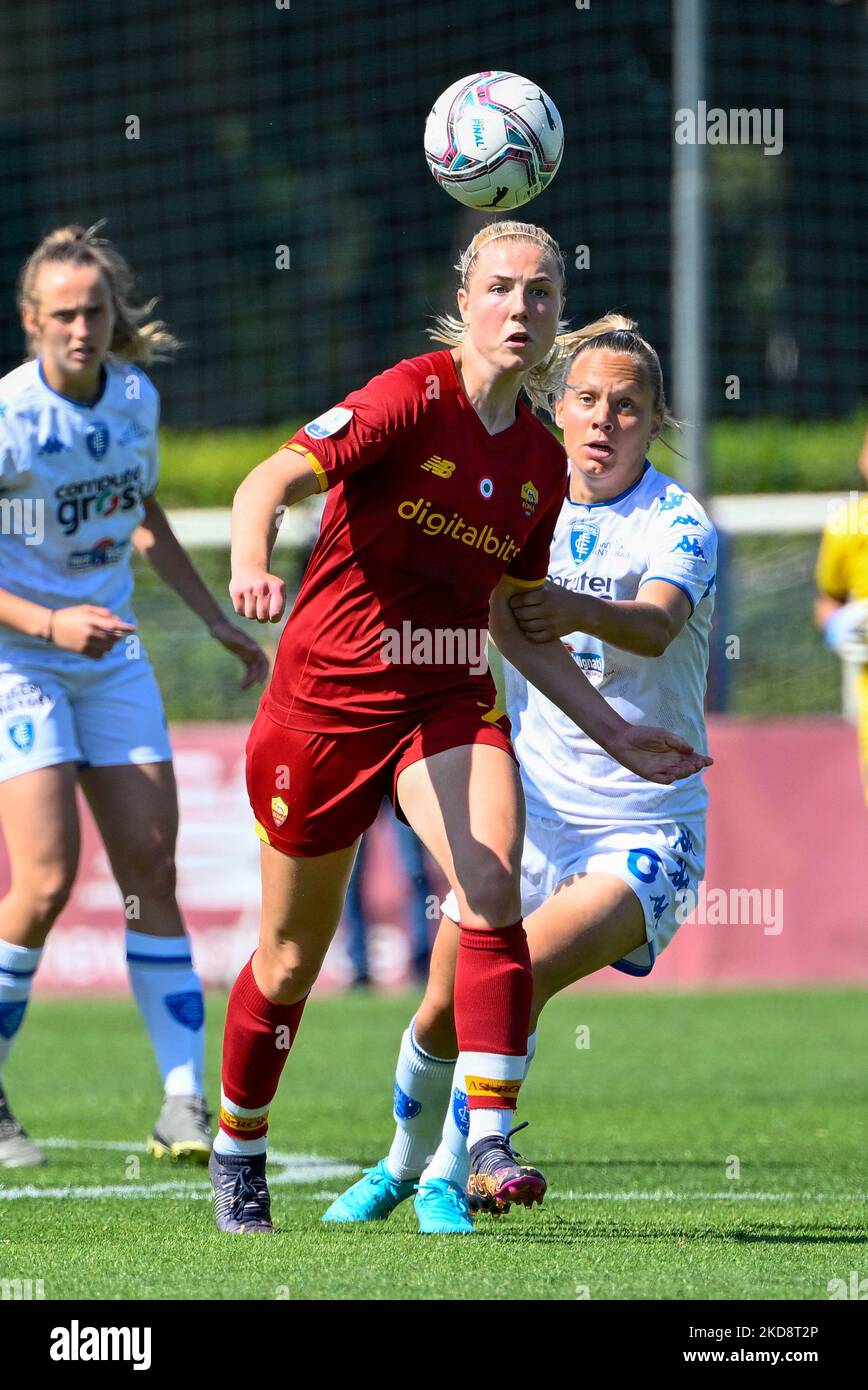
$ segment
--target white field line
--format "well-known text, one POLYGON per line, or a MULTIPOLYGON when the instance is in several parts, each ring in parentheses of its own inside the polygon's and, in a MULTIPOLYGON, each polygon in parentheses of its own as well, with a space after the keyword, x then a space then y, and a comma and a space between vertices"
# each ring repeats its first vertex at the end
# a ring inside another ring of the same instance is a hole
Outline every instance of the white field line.
MULTIPOLYGON (((120 1184, 73 1185, 52 1187, 29 1184, 13 1187, 0 1183, 0 1201, 52 1199, 94 1200, 107 1198, 205 1200, 211 1197, 210 1183, 205 1179, 176 1179, 148 1184, 132 1179, 120 1184)), ((677 1191, 669 1189, 610 1191, 583 1191, 571 1190, 548 1192, 549 1199, 570 1201, 635 1202, 755 1201, 760 1202, 825 1201, 868 1202, 868 1193, 791 1191, 773 1192, 729 1189, 713 1192, 677 1191)), ((359 1172, 358 1166, 344 1161, 310 1154, 293 1154, 274 1150, 270 1155, 269 1181, 271 1186, 295 1186, 319 1181, 353 1176, 359 1172)), ((146 1145, 140 1142, 107 1141, 49 1138, 36 1141, 43 1149, 79 1151, 92 1150, 130 1154, 146 1152, 146 1145)), ((282 1193, 284 1199, 322 1202, 335 1198, 339 1192, 321 1190, 314 1193, 282 1193)))
MULTIPOLYGON (((162 1197, 189 1200, 211 1198, 211 1187, 208 1179, 175 1179, 161 1182, 143 1183, 135 1178, 120 1184, 77 1185, 45 1187, 31 1183, 14 1187, 0 1184, 0 1202, 30 1198, 90 1200, 111 1197, 137 1199, 162 1197)), ((313 1154, 292 1154, 275 1151, 269 1157, 278 1170, 269 1172, 270 1186, 307 1184, 352 1176, 360 1170, 354 1165, 313 1154)), ((146 1145, 140 1142, 102 1141, 49 1138, 34 1141, 45 1150, 96 1150, 134 1155, 146 1151, 146 1145)))

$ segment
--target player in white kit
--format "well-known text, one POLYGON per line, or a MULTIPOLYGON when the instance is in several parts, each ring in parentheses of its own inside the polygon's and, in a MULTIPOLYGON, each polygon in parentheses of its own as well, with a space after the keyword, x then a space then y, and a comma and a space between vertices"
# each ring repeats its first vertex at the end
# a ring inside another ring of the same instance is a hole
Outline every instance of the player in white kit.
POLYGON ((22 268, 19 301, 30 358, 0 380, 0 822, 10 861, 11 886, 0 902, 0 1168, 40 1163, 44 1158, 12 1113, 2 1087, 2 1070, 22 1022, 46 936, 70 894, 80 853, 76 787, 81 784, 97 823, 125 906, 127 956, 132 986, 155 1052, 166 1098, 148 1145, 153 1155, 207 1161, 212 1139, 202 1088, 204 1017, 202 992, 175 895, 174 854, 178 815, 171 751, 160 694, 136 630, 132 606, 131 548, 135 547, 246 668, 244 686, 265 678, 269 664, 258 644, 226 619, 174 535, 156 499, 159 395, 138 364, 166 356, 177 345, 164 326, 129 305, 132 272, 110 243, 79 227, 64 227, 46 236, 22 268))
MULTIPOLYGON (((698 751, 707 752, 703 707, 716 567, 716 534, 700 503, 646 460, 647 447, 668 421, 659 358, 631 321, 613 313, 575 333, 567 383, 554 411, 570 460, 570 488, 553 537, 547 586, 512 598, 514 615, 525 633, 538 642, 560 639, 619 714, 633 722, 675 727, 698 751)), ((646 975, 692 907, 704 870, 707 793, 700 773, 667 787, 651 784, 617 764, 515 670, 504 662, 505 693, 528 811, 522 861, 522 907, 535 977, 528 1065, 535 1050, 537 1020, 547 1000, 575 981, 610 964, 633 975, 646 975)), ((401 1043, 394 1090, 395 1137, 389 1154, 334 1203, 323 1217, 327 1222, 382 1220, 412 1192, 422 1233, 472 1233, 467 1197, 466 1098, 474 1079, 453 1075, 455 1047, 451 999, 458 912, 450 893, 433 952, 427 992, 401 1043)), ((471 1191, 472 1204, 496 1214, 508 1207, 483 1189, 471 1191)))

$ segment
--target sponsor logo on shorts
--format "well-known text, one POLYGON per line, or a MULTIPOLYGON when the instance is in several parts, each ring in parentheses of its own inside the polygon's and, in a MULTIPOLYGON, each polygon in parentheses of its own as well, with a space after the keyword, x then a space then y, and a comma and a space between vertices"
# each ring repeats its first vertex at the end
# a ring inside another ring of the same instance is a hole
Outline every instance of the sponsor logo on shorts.
POLYGON ((272 818, 275 824, 279 828, 284 824, 288 815, 288 807, 284 800, 278 796, 274 796, 271 801, 271 806, 272 818))
POLYGON ((260 1128, 268 1123, 268 1110, 258 1116, 247 1117, 237 1116, 229 1112, 225 1107, 221 1106, 219 1114, 220 1123, 229 1129, 239 1132, 248 1132, 260 1128))
POLYGON ((52 702, 49 696, 35 683, 28 681, 20 681, 0 693, 0 715, 28 708, 32 708, 42 705, 50 706, 52 702))
POLYGON ((467 1088, 467 1096, 482 1096, 515 1100, 518 1096, 522 1082, 518 1080, 508 1080, 470 1075, 465 1077, 467 1088))

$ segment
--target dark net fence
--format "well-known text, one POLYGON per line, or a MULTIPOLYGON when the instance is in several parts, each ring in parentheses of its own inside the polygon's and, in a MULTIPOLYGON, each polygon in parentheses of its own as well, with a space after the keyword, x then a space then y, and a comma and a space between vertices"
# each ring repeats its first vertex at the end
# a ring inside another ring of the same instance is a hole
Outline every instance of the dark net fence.
MULTIPOLYGON (((257 425, 321 409, 390 362, 425 350, 428 316, 452 303, 456 253, 482 221, 436 189, 420 148, 425 115, 438 93, 459 76, 491 66, 521 71, 549 91, 564 118, 568 141, 562 167, 550 189, 525 214, 552 230, 573 266, 578 245, 589 247, 589 267, 570 271, 569 308, 575 323, 617 306, 635 315, 668 362, 670 335, 670 178, 673 153, 672 18, 669 0, 627 0, 580 9, 569 0, 536 0, 527 4, 339 0, 194 3, 190 0, 145 0, 133 6, 98 0, 33 0, 4 7, 0 27, 0 147, 4 171, 0 369, 9 370, 22 355, 12 290, 20 262, 43 232, 62 222, 109 219, 109 232, 140 273, 143 296, 160 295, 161 310, 187 345, 177 365, 154 373, 164 395, 164 417, 179 426, 257 425)), ((712 413, 847 414, 860 400, 859 358, 868 348, 868 310, 857 300, 866 265, 865 6, 819 0, 780 0, 774 5, 709 0, 707 105, 782 109, 783 151, 771 157, 758 145, 710 146, 710 368, 712 413), (724 400, 723 380, 732 373, 740 378, 740 398, 724 400)))

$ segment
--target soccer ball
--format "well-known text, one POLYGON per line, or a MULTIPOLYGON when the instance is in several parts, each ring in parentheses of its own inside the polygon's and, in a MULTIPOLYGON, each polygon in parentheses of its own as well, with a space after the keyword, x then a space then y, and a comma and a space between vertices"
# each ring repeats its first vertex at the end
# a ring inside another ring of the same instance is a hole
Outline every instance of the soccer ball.
POLYGON ((464 78, 452 84, 437 100, 426 121, 424 145, 427 162, 436 181, 453 197, 468 207, 497 211, 517 208, 537 196, 553 180, 563 153, 563 125, 554 103, 538 86, 513 73, 492 70, 464 78))

